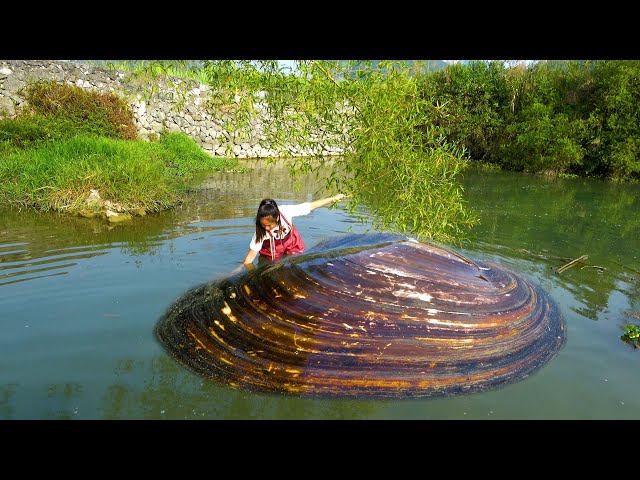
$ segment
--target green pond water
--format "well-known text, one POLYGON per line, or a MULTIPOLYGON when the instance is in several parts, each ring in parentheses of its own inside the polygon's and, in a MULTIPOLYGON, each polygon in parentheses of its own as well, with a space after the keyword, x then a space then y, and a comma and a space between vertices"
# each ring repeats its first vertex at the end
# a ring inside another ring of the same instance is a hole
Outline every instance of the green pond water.
MULTIPOLYGON (((270 197, 287 204, 323 197, 320 180, 310 176, 301 179, 299 190, 282 163, 266 167, 249 159, 250 173, 223 173, 210 178, 176 209, 113 226, 104 221, 7 209, 0 209, 0 420, 115 419, 227 420, 232 419, 460 419, 640 419, 639 350, 621 339, 626 324, 640 325, 640 186, 578 179, 556 179, 509 173, 466 172, 463 181, 467 203, 481 218, 469 241, 453 248, 471 259, 496 261, 538 283, 557 303, 567 325, 567 343, 541 370, 521 381, 481 393, 449 397, 405 400, 309 399, 237 391, 194 374, 177 363, 158 342, 153 333, 157 321, 174 301, 195 285, 229 276, 245 256, 253 230, 254 213, 261 198, 270 197), (588 258, 559 274, 558 268, 585 254, 588 258)), ((331 236, 365 232, 371 227, 340 209, 321 208, 295 220, 308 248, 331 236)))

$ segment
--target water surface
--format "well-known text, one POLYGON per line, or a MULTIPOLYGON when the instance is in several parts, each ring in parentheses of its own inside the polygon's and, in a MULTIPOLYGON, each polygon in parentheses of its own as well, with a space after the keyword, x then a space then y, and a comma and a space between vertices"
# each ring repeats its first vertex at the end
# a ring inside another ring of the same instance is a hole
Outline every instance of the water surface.
MULTIPOLYGON (((3 208, 0 215, 0 419, 550 419, 640 419, 640 387, 637 372, 640 350, 620 340, 626 323, 640 324, 640 187, 579 179, 555 179, 518 174, 467 172, 464 179, 466 199, 482 220, 469 241, 455 248, 466 257, 499 262, 539 284, 556 301, 567 323, 567 343, 557 356, 534 375, 516 383, 487 392, 443 398, 400 400, 303 399, 233 390, 200 377, 177 364, 155 339, 153 330, 159 318, 173 302, 193 286, 230 275, 244 259, 252 233, 254 213, 261 198, 272 197, 282 203, 294 203, 322 197, 321 181, 309 175, 296 184, 282 164, 243 173, 216 174, 175 210, 136 219, 130 224, 110 225, 103 221, 3 208), (558 274, 559 267, 584 254, 589 258, 558 274)), ((308 248, 331 236, 366 232, 370 227, 342 210, 323 208, 295 220, 308 248)), ((262 162, 249 160, 247 166, 256 168, 262 162)))

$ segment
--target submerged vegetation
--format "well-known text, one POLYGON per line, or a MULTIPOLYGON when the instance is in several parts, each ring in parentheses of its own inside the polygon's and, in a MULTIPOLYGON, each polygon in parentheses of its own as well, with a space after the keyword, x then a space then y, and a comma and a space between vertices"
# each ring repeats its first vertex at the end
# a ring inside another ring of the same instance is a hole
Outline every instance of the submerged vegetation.
POLYGON ((638 348, 640 340, 640 329, 637 325, 631 324, 627 324, 624 328, 624 333, 621 337, 622 340, 628 343, 634 347, 634 348, 638 348))
MULTIPOLYGON (((126 69, 147 80, 150 90, 158 76, 190 77, 210 87, 208 109, 232 113, 228 127, 242 135, 256 114, 256 103, 261 103, 269 118, 266 141, 282 158, 291 156, 290 145, 309 149, 316 154, 291 159, 292 175, 325 169, 326 152, 336 145, 347 147, 343 156, 332 159, 326 189, 351 193, 348 207, 355 213, 360 205, 369 208, 377 228, 445 242, 459 242, 478 220, 465 203, 460 179, 468 165, 568 177, 593 176, 616 181, 639 181, 640 173, 640 61, 539 61, 528 66, 497 61, 476 61, 435 70, 424 61, 297 61, 294 75, 274 60, 250 61, 132 61, 113 63, 112 68, 126 69)), ((27 97, 32 110, 17 118, 0 120, 0 200, 14 204, 73 211, 91 189, 117 202, 152 211, 173 206, 198 173, 233 168, 232 160, 212 159, 187 137, 171 134, 150 143, 136 140, 134 120, 126 105, 114 95, 100 95, 70 86, 42 83, 31 86, 27 97)))

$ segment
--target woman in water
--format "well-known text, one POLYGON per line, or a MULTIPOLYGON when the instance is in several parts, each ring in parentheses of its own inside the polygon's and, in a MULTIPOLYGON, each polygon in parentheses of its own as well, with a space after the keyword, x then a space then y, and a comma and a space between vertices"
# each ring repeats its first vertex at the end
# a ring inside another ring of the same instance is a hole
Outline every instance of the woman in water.
POLYGON ((305 248, 304 242, 292 221, 292 217, 306 215, 315 209, 335 202, 344 198, 345 194, 339 194, 334 196, 300 204, 278 206, 274 199, 263 199, 259 205, 256 217, 256 228, 247 254, 244 260, 244 265, 252 264, 257 256, 271 260, 276 260, 285 255, 299 254, 304 252, 305 248))

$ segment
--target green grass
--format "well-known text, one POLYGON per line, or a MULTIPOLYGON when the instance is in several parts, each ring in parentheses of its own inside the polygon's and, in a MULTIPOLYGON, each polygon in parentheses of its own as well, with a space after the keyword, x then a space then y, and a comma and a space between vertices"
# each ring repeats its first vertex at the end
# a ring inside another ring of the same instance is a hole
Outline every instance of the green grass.
POLYGON ((60 140, 83 132, 83 128, 74 121, 64 117, 52 118, 37 114, 20 117, 13 119, 0 119, 0 155, 4 155, 22 150, 29 149, 53 140, 60 140))
POLYGON ((97 190, 102 199, 118 203, 126 210, 143 209, 148 212, 154 212, 175 206, 196 179, 206 173, 237 167, 237 160, 209 156, 192 140, 183 133, 163 134, 158 142, 149 142, 141 140, 121 140, 92 135, 80 134, 67 139, 31 142, 32 147, 19 150, 13 148, 0 153, 0 201, 14 205, 32 207, 41 211, 52 210, 74 212, 82 210, 92 189, 97 190))
POLYGON ((112 94, 86 91, 77 87, 53 82, 38 82, 27 86, 28 111, 15 118, 0 119, 0 202, 45 211, 53 210, 74 213, 103 209, 106 205, 89 206, 87 202, 92 191, 97 191, 103 201, 113 202, 119 211, 154 212, 173 207, 180 202, 187 191, 200 177, 212 172, 237 168, 238 160, 211 156, 201 149, 193 140, 183 133, 160 134, 158 141, 149 142, 138 139, 133 116, 123 100, 112 94))

